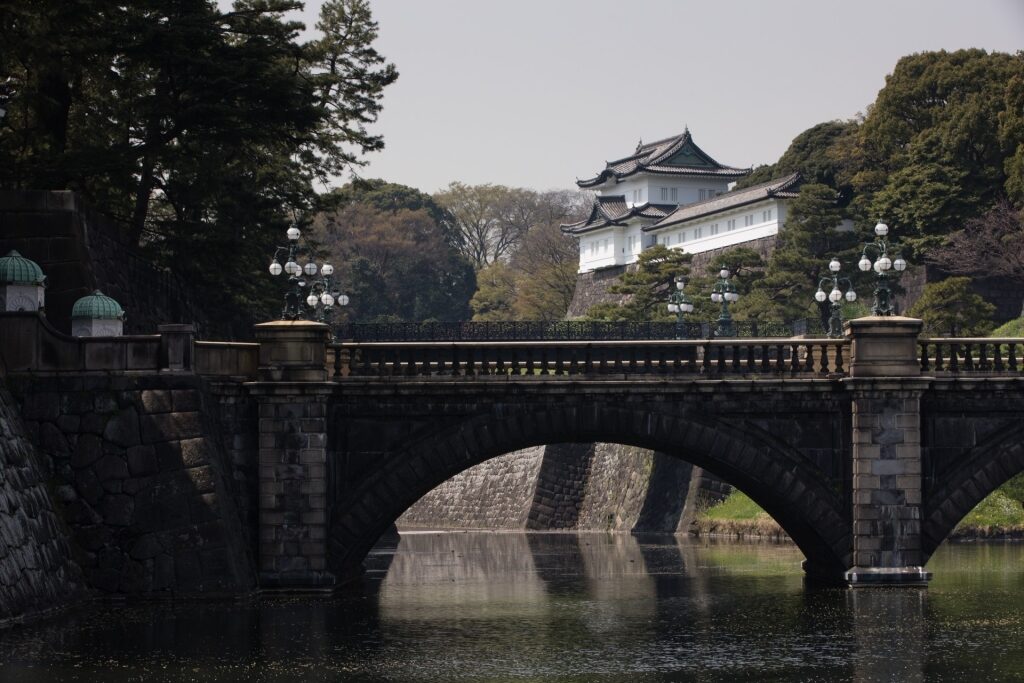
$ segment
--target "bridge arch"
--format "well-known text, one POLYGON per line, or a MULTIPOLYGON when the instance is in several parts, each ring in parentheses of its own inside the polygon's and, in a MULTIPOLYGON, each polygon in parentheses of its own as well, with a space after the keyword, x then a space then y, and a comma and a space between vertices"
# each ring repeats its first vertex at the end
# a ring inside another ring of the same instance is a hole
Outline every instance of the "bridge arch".
POLYGON ((922 561, 926 562, 957 525, 971 510, 1012 477, 1024 470, 1024 424, 1019 423, 1002 429, 958 458, 956 466, 941 476, 924 500, 922 531, 922 561))
POLYGON ((849 567, 851 540, 848 504, 809 459, 758 429, 689 411, 654 410, 605 399, 581 404, 548 405, 544 407, 495 406, 491 411, 420 433, 406 445, 387 454, 372 473, 335 501, 329 533, 329 564, 338 575, 352 574, 378 539, 409 506, 450 477, 491 458, 523 448, 554 443, 579 442, 617 443, 660 451, 704 468, 747 494, 778 522, 805 554, 808 573, 835 578, 849 567))

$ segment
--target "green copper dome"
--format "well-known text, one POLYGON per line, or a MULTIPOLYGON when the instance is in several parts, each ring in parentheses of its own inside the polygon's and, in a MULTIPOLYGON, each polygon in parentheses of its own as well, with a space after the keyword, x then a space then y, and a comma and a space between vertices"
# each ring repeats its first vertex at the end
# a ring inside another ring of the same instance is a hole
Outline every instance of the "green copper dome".
POLYGON ((17 251, 13 250, 0 259, 0 284, 38 285, 42 284, 45 278, 41 268, 33 261, 22 256, 17 251))
POLYGON ((71 314, 71 318, 106 319, 123 319, 124 311, 118 302, 96 290, 90 295, 81 298, 74 304, 71 314))

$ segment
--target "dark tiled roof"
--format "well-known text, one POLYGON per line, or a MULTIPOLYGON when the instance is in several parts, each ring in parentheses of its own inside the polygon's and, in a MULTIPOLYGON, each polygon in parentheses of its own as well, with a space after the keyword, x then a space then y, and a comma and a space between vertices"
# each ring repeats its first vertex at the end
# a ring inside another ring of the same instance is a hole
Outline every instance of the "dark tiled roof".
POLYGON ((802 178, 798 172, 787 176, 739 190, 726 193, 710 199, 678 207, 665 218, 657 223, 643 228, 647 232, 710 215, 769 198, 790 198, 798 196, 802 178))
POLYGON ((658 220, 663 218, 676 208, 676 205, 648 204, 630 206, 626 203, 624 195, 598 196, 592 207, 590 215, 584 220, 574 223, 561 225, 562 232, 575 235, 614 225, 624 225, 624 221, 637 217, 658 220))
POLYGON ((620 180, 640 172, 647 172, 665 175, 730 177, 737 178, 749 174, 751 170, 725 166, 714 160, 696 145, 687 129, 680 135, 645 144, 638 144, 637 149, 629 156, 606 163, 606 168, 593 178, 577 181, 577 185, 582 188, 588 188, 600 185, 610 178, 620 180))

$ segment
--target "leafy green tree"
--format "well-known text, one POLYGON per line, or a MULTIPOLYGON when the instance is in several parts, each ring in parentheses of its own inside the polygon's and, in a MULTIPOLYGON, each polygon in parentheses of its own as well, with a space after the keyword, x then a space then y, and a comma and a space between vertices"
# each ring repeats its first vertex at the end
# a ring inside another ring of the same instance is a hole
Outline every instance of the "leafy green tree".
POLYGON ((844 266, 845 276, 855 279, 857 254, 856 235, 851 231, 838 229, 843 221, 843 211, 838 207, 835 190, 820 184, 807 184, 802 187, 799 195, 790 206, 785 228, 779 235, 776 248, 770 256, 764 277, 755 283, 752 294, 742 311, 752 314, 756 309, 764 319, 790 320, 816 314, 825 322, 829 316, 828 304, 818 305, 813 298, 821 278, 829 274, 828 262, 836 256, 844 266))
POLYGON ((504 261, 496 261, 482 270, 477 275, 477 289, 470 302, 474 321, 503 321, 515 319, 514 307, 516 292, 516 274, 504 261))
POLYGON ((598 320, 647 321, 672 319, 667 311, 667 298, 674 285, 676 275, 689 276, 692 255, 679 250, 674 250, 660 244, 641 252, 635 270, 624 273, 617 284, 609 288, 609 293, 622 295, 622 303, 602 303, 590 308, 587 313, 588 318, 598 320))
POLYGON ((1019 79, 1024 77, 1024 52, 1013 55, 972 49, 917 53, 900 59, 858 131, 855 169, 850 180, 859 194, 864 217, 887 219, 908 246, 925 251, 939 242, 935 239, 962 227, 967 219, 979 216, 993 206, 1007 186, 1007 169, 1023 141, 1013 108, 1019 100, 1019 79))
POLYGON ((239 0, 227 11, 210 0, 139 0, 127 3, 104 0, 33 0, 0 6, 0 103, 9 112, 0 124, 0 188, 74 189, 96 209, 124 224, 126 241, 200 286, 216 289, 226 311, 268 302, 273 287, 264 274, 266 258, 295 213, 309 213, 320 205, 315 186, 362 162, 361 155, 382 148, 383 140, 367 130, 380 111, 383 90, 398 74, 372 47, 377 31, 366 0, 329 0, 323 4, 314 39, 299 43, 300 24, 283 18, 303 5, 295 0, 239 0))
POLYGON ((857 121, 831 121, 818 124, 804 131, 797 136, 776 163, 757 167, 750 175, 737 182, 737 190, 787 175, 799 171, 806 182, 827 185, 840 193, 841 204, 848 200, 851 190, 849 185, 840 182, 842 158, 836 151, 840 144, 854 136, 858 126, 857 121))
POLYGON ((469 317, 468 303, 476 284, 472 267, 444 240, 441 227, 435 222, 426 208, 382 210, 370 203, 351 202, 342 208, 319 215, 310 229, 326 259, 335 264, 340 282, 350 295, 349 321, 364 322, 390 320, 415 322, 427 320, 459 321, 469 317))
POLYGON ((996 310, 995 306, 986 301, 970 289, 971 280, 967 277, 953 277, 926 285, 922 296, 908 311, 908 316, 921 318, 930 332, 936 335, 965 336, 979 336, 988 334, 994 327, 992 317, 996 310))

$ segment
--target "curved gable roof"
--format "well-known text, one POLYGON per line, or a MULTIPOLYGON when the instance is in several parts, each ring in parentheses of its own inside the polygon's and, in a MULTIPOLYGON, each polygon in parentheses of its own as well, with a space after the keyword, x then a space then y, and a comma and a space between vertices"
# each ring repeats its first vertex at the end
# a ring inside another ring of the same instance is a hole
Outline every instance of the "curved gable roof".
POLYGON ((618 182, 637 173, 644 172, 662 175, 689 176, 711 176, 729 178, 738 178, 750 173, 752 169, 744 169, 722 165, 707 154, 694 142, 688 128, 683 134, 649 143, 640 143, 632 155, 606 163, 606 168, 592 178, 577 181, 577 185, 582 188, 597 187, 612 177, 618 182))
POLYGON ((674 209, 676 205, 646 204, 630 206, 626 203, 624 195, 597 196, 588 218, 581 221, 560 226, 563 233, 576 235, 614 225, 624 225, 627 220, 638 217, 659 220, 665 217, 674 209))

